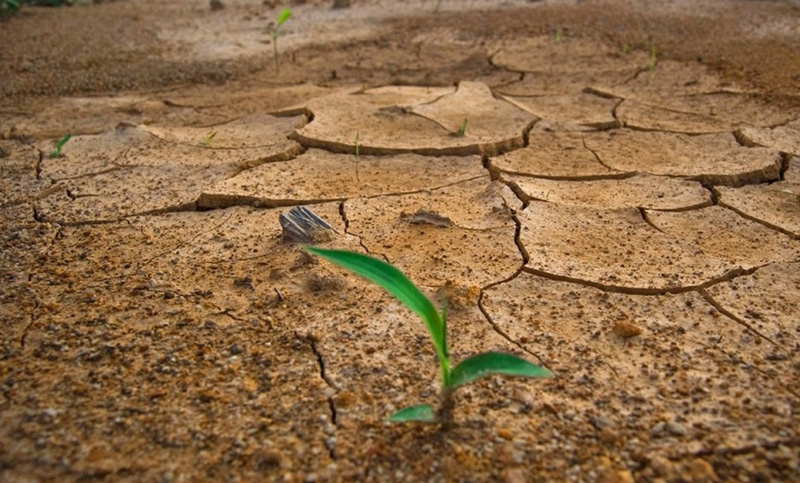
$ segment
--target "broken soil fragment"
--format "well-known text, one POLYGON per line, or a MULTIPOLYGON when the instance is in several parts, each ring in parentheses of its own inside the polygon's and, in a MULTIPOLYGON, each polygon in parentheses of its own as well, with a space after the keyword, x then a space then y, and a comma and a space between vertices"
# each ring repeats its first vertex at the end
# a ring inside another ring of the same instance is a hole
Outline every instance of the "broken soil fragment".
POLYGON ((409 153, 444 155, 495 154, 524 146, 523 135, 535 119, 532 115, 504 101, 496 99, 486 85, 474 82, 461 82, 456 92, 449 88, 428 88, 405 86, 376 88, 353 94, 337 94, 312 100, 307 106, 314 116, 312 122, 297 131, 293 137, 305 146, 322 148, 336 153, 355 153, 357 143, 361 154, 378 155, 409 153), (469 126, 466 136, 451 136, 459 131, 466 118, 469 126))
POLYGON ((606 166, 621 171, 683 177, 714 185, 737 186, 779 180, 782 161, 779 152, 765 148, 750 148, 741 146, 731 133, 722 133, 693 136, 683 134, 660 132, 645 132, 623 129, 597 133, 584 133, 583 137, 587 147, 593 151, 606 166))
POLYGON ((406 220, 412 224, 427 224, 444 228, 454 225, 450 219, 435 212, 420 208, 415 213, 411 214, 402 211, 399 218, 406 220))

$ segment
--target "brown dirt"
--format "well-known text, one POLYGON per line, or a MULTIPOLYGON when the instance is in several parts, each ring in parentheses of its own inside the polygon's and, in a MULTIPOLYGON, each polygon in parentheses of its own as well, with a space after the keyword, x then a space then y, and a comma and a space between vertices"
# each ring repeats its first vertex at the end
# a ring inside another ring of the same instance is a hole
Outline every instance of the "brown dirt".
POLYGON ((299 2, 282 33, 280 73, 275 71, 266 27, 281 2, 231 1, 212 13, 207 1, 165 2, 147 0, 58 8, 23 8, 21 15, 0 21, 0 328, 0 481, 28 481, 792 481, 800 479, 800 120, 800 5, 794 1, 476 1, 412 2, 366 0, 332 11, 326 1, 299 2), (513 351, 554 370, 551 380, 488 378, 457 392, 454 427, 389 424, 385 418, 400 407, 438 399, 436 360, 421 322, 383 291, 302 252, 283 238, 278 216, 294 205, 308 205, 335 228, 314 242, 373 254, 394 263, 433 296, 444 292, 450 301, 450 336, 454 361, 485 350, 513 351), (72 131, 62 157, 50 158, 53 142, 72 131), (659 63, 646 68, 653 43, 659 63))

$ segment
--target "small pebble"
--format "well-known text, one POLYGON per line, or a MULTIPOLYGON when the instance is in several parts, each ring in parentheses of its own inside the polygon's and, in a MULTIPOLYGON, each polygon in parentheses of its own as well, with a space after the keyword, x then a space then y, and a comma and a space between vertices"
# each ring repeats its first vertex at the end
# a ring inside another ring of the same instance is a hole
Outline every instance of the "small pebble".
POLYGON ((498 436, 506 440, 512 440, 514 436, 512 431, 508 428, 500 428, 497 433, 498 433, 498 436))
POLYGON ((687 432, 684 426, 681 424, 673 421, 666 424, 666 430, 670 433, 676 436, 684 436, 687 432))
POLYGON ((616 335, 624 339, 632 338, 641 334, 642 333, 642 329, 635 325, 629 322, 621 321, 616 323, 612 329, 612 332, 616 335))

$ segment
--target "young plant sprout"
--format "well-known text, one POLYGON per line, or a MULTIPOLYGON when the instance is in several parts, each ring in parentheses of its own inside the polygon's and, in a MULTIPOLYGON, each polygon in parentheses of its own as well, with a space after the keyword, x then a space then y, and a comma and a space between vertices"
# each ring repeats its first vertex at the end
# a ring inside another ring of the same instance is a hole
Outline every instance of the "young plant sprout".
POLYGON ((69 133, 62 138, 62 139, 57 142, 55 146, 55 150, 50 153, 49 156, 51 158, 57 158, 62 156, 62 149, 67 142, 71 139, 71 133, 69 133))
POLYGON ((213 141, 213 140, 217 133, 215 132, 208 132, 204 137, 202 141, 202 145, 205 147, 210 147, 213 141))
POLYGON ((432 302, 397 268, 385 262, 359 253, 341 250, 332 250, 305 246, 305 250, 353 272, 382 287, 420 317, 431 335, 441 372, 441 400, 438 412, 429 404, 414 405, 396 412, 388 420, 394 422, 419 422, 434 423, 438 422, 446 426, 452 423, 452 412, 454 404, 452 394, 458 388, 488 375, 498 374, 536 378, 553 377, 553 373, 547 369, 533 364, 518 356, 500 352, 487 352, 475 355, 464 360, 452 368, 447 339, 446 306, 441 312, 437 310, 432 302))
POLYGON ((560 43, 563 39, 563 33, 562 29, 559 28, 558 30, 557 28, 554 34, 554 42, 556 43, 560 43))
POLYGON ((355 156, 358 158, 360 155, 360 145, 361 147, 359 140, 360 135, 360 131, 357 131, 355 138, 355 156))
POLYGON ((458 137, 465 137, 466 135, 468 120, 464 119, 459 130, 454 134, 458 137))
POLYGON ((274 57, 276 72, 279 72, 279 67, 278 38, 279 29, 288 19, 292 17, 292 11, 287 8, 282 10, 277 19, 276 24, 272 31, 272 38, 274 57))
POLYGON ((648 71, 652 73, 655 69, 657 64, 657 53, 655 41, 651 41, 650 55, 648 62, 648 71))

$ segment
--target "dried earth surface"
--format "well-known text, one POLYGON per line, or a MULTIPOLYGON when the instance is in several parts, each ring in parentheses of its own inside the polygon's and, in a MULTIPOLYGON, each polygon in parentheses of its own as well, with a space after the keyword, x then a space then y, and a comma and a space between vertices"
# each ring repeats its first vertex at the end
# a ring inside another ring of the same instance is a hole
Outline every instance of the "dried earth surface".
POLYGON ((28 8, 0 23, 0 328, 0 481, 603 481, 800 481, 800 40, 800 3, 789 1, 357 1, 348 9, 331 9, 328 1, 299 2, 281 32, 279 65, 273 63, 269 26, 281 2, 230 0, 218 11, 203 1, 119 1, 72 8, 28 8), (453 360, 487 350, 511 351, 550 368, 558 376, 544 381, 490 377, 457 392, 454 427, 387 423, 396 408, 438 399, 436 358, 422 322, 385 292, 303 252, 283 237, 278 215, 303 204, 334 227, 317 244, 369 253, 397 265, 435 299, 447 296, 453 360), (55 142, 71 131, 61 156, 49 157, 55 142))

